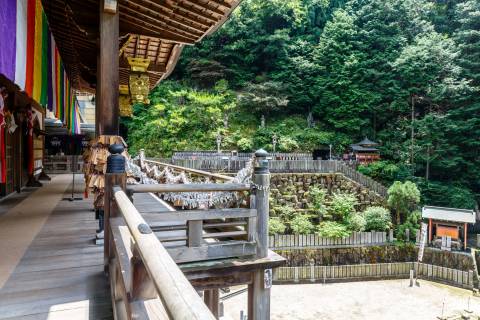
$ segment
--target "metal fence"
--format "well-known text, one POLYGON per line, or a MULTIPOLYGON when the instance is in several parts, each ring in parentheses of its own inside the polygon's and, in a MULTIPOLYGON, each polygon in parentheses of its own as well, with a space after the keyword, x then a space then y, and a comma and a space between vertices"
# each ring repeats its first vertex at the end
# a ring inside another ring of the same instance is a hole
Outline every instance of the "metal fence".
POLYGON ((383 245, 387 244, 393 240, 393 233, 388 236, 386 232, 380 232, 373 231, 369 232, 353 232, 349 237, 334 239, 336 238, 328 238, 322 237, 316 234, 300 235, 301 234, 289 235, 273 235, 269 236, 269 248, 273 249, 277 249, 308 248, 346 247, 377 245, 383 245))
POLYGON ((409 278, 412 268, 417 274, 418 278, 441 282, 464 288, 473 289, 473 271, 465 271, 427 264, 412 262, 400 262, 398 263, 364 264, 352 265, 320 266, 280 267, 275 269, 273 275, 273 281, 278 283, 285 282, 329 282, 354 280, 371 279, 409 278))
MULTIPOLYGON (((275 160, 269 161, 269 168, 271 173, 339 173, 367 188, 383 197, 387 197, 387 188, 369 177, 362 174, 355 169, 341 161, 333 160, 317 160, 306 159, 302 160, 275 160)), ((237 159, 225 158, 227 159, 215 158, 206 158, 190 159, 172 158, 172 163, 175 165, 191 168, 199 170, 221 172, 237 172, 243 168, 249 160, 249 158, 237 159)))

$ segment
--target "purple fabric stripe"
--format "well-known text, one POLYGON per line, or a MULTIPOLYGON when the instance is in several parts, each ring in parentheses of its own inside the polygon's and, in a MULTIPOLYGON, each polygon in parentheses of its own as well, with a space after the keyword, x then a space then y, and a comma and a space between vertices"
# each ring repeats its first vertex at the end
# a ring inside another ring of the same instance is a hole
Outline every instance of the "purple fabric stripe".
POLYGON ((0 73, 4 74, 8 78, 13 81, 15 81, 15 68, 16 46, 16 0, 3 0, 0 6, 0 73))
POLYGON ((52 46, 51 35, 50 30, 48 30, 47 43, 47 59, 48 63, 47 74, 47 100, 48 110, 52 111, 53 109, 53 94, 52 73, 52 46))

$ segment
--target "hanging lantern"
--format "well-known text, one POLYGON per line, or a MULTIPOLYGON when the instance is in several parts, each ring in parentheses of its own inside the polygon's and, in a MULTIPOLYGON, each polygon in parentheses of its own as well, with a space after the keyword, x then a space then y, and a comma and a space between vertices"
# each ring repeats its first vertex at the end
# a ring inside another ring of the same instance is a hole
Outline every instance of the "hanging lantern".
POLYGON ((149 89, 149 77, 147 71, 150 61, 149 59, 127 57, 128 62, 130 66, 131 71, 129 77, 129 85, 131 100, 132 103, 149 103, 148 97, 149 89))
POLYGON ((120 85, 119 88, 119 108, 120 116, 123 117, 131 117, 133 116, 133 112, 132 107, 130 96, 129 87, 128 85, 120 85))

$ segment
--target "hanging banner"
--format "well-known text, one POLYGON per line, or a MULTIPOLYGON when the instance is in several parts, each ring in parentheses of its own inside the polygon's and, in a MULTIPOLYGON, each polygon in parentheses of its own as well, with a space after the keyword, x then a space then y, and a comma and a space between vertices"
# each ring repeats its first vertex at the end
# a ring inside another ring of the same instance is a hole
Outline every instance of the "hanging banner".
POLYGON ((422 222, 421 226, 420 237, 420 243, 418 257, 418 261, 421 262, 423 258, 424 251, 426 243, 427 235, 427 230, 428 226, 427 224, 422 222))
POLYGON ((54 113, 56 118, 62 121, 66 126, 69 132, 73 134, 80 130, 77 121, 79 109, 76 105, 76 98, 62 61, 54 38, 49 27, 46 15, 40 0, 4 0, 0 9, 0 35, 1 39, 0 62, 0 73, 15 83, 33 99, 41 105, 54 113))

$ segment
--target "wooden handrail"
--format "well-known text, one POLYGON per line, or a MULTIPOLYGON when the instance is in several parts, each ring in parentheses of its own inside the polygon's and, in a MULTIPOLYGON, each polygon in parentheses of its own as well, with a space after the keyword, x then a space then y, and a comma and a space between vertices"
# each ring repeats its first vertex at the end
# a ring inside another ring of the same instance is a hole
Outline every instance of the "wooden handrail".
POLYGON ((247 191, 251 190, 251 186, 249 184, 245 184, 225 183, 221 184, 209 183, 194 183, 190 184, 153 184, 127 185, 127 191, 133 193, 147 193, 151 192, 156 193, 183 192, 218 192, 227 191, 231 192, 240 191, 247 191))
POLYGON ((178 170, 201 176, 204 176, 221 180, 226 181, 232 181, 234 177, 218 174, 212 173, 200 170, 183 167, 171 164, 145 159, 144 161, 147 162, 162 166, 167 167, 173 168, 178 170))
POLYGON ((127 225, 146 270, 155 287, 162 302, 170 318, 175 319, 189 320, 202 319, 216 319, 213 315, 186 278, 182 272, 147 224, 123 190, 117 186, 113 188, 114 198, 119 209, 127 225))

